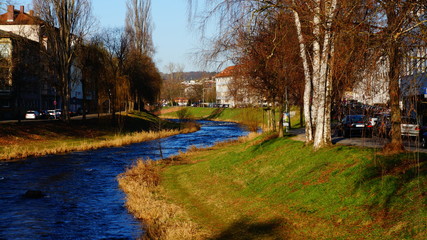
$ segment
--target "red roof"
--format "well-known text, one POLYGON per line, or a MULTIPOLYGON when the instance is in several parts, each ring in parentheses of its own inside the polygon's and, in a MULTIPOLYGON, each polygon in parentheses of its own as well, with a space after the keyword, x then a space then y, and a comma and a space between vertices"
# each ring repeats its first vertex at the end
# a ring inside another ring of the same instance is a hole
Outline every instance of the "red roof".
POLYGON ((236 69, 237 71, 237 66, 232 66, 228 67, 221 72, 214 77, 229 77, 234 76, 236 69))
MULTIPOLYGON (((8 12, 5 13, 0 15, 0 25, 29 25, 42 24, 43 22, 37 17, 36 17, 24 12, 22 12, 18 9, 14 9, 13 13, 13 17, 14 21, 12 22, 7 22, 8 12)), ((32 14, 34 13, 31 10, 32 14)))

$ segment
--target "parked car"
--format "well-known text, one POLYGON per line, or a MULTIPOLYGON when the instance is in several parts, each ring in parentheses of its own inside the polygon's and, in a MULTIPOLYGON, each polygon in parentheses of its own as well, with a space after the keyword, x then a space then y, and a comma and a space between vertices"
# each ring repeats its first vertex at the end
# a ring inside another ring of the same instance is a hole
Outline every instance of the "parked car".
POLYGON ((408 117, 402 117, 401 130, 401 135, 407 137, 419 137, 420 135, 420 126, 418 122, 417 123, 417 119, 408 117))
POLYGON ((28 110, 25 115, 25 119, 38 119, 40 117, 40 113, 38 111, 32 110, 28 110))
POLYGON ((50 115, 48 111, 46 110, 42 110, 38 112, 40 113, 40 119, 49 119, 50 117, 50 115))
POLYGON ((360 136, 367 136, 367 137, 371 136, 372 130, 371 132, 372 127, 369 123, 369 120, 364 116, 366 115, 346 115, 342 120, 339 127, 341 131, 341 132, 346 138, 357 135, 360 136))
POLYGON ((48 110, 48 112, 50 116, 51 120, 52 119, 60 118, 61 114, 61 110, 59 109, 56 109, 52 110, 48 110))

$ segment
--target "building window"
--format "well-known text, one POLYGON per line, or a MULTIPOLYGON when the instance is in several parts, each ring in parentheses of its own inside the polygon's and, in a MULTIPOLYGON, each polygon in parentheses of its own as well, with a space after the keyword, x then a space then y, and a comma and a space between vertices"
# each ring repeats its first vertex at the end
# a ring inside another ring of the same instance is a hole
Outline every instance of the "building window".
POLYGON ((0 57, 3 58, 9 59, 11 57, 12 43, 11 45, 10 41, 0 40, 0 57))
POLYGON ((8 100, 0 100, 0 107, 3 108, 10 108, 10 101, 8 100))

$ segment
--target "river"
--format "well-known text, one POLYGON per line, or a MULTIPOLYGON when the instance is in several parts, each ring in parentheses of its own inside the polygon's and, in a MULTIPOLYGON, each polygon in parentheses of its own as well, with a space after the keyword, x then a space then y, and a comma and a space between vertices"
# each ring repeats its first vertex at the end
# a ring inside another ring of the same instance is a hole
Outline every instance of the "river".
POLYGON ((136 160, 142 158, 159 159, 159 146, 161 146, 164 158, 186 150, 191 146, 204 147, 210 146, 217 142, 233 139, 248 133, 237 124, 224 122, 199 121, 202 125, 201 130, 193 133, 177 135, 163 139, 146 142, 115 148, 106 148, 97 150, 27 159, 17 162, 0 163, 0 239, 136 239, 143 233, 140 224, 125 208, 125 195, 118 187, 116 177, 136 160), (28 190, 42 191, 43 196, 39 198, 23 197, 28 190))

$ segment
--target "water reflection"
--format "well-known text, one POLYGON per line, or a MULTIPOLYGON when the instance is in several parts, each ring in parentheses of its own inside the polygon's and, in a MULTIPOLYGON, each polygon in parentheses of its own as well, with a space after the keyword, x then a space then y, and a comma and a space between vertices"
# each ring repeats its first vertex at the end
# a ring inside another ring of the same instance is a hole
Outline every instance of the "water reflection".
MULTIPOLYGON (((135 239, 142 234, 140 224, 127 211, 124 206, 124 194, 118 189, 116 176, 121 173, 134 161, 139 158, 149 158, 156 159, 160 157, 159 140, 149 142, 134 144, 118 148, 113 148, 36 158, 10 163, 0 163, 0 239, 135 239), (27 198, 23 196, 27 190, 40 190, 47 196, 40 198, 27 198)), ((235 123, 201 121, 202 129, 198 132, 169 137, 160 141, 164 157, 176 154, 180 151, 184 151, 193 145, 198 147, 209 146, 217 142, 238 137, 247 133, 235 123)))

